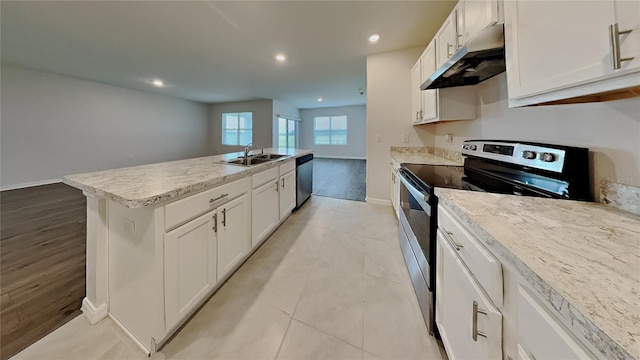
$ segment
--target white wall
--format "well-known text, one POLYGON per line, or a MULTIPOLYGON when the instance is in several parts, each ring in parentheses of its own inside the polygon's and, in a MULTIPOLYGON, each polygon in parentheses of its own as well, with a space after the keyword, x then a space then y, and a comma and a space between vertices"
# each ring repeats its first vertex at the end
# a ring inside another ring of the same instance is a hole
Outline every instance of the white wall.
POLYGON ((1 101, 1 185, 3 189, 11 188, 17 185, 43 182, 58 179, 65 175, 208 155, 208 133, 207 105, 199 103, 62 76, 2 64, 1 101))
POLYGON ((477 85, 479 112, 479 116, 476 120, 427 125, 435 133, 435 147, 459 150, 463 140, 471 138, 482 138, 524 140, 589 148, 592 153, 593 190, 597 199, 599 184, 605 179, 640 187, 640 98, 635 98, 609 102, 580 104, 526 107, 509 109, 507 102, 506 74, 502 74, 477 85), (446 134, 454 134, 454 143, 446 143, 444 139, 446 134))
POLYGON ((300 128, 301 147, 307 149, 314 149, 314 155, 318 157, 349 158, 364 159, 366 156, 366 109, 365 105, 357 105, 355 106, 334 107, 299 110, 303 121, 300 128), (347 115, 347 145, 318 145, 314 144, 313 133, 313 121, 314 117, 327 116, 333 116, 336 115, 347 115))
POLYGON ((256 146, 267 148, 272 147, 273 139, 273 101, 269 99, 264 100, 232 102, 211 104, 209 113, 210 115, 210 127, 211 141, 210 148, 213 154, 219 154, 242 151, 245 146, 231 146, 222 144, 222 114, 232 112, 253 112, 253 129, 252 144, 256 146))
POLYGON ((418 47, 404 50, 367 56, 367 100, 366 109, 367 129, 366 134, 367 178, 367 200, 390 200, 390 146, 432 146, 434 141, 433 133, 423 127, 415 127, 411 125, 411 84, 410 71, 425 47, 418 47), (408 135, 409 143, 403 143, 403 135, 408 135), (380 142, 376 141, 379 134, 380 142))
POLYGON ((273 100, 273 106, 272 145, 273 147, 277 147, 279 142, 278 135, 278 120, 280 116, 287 118, 300 119, 300 110, 283 102, 277 100, 273 100))

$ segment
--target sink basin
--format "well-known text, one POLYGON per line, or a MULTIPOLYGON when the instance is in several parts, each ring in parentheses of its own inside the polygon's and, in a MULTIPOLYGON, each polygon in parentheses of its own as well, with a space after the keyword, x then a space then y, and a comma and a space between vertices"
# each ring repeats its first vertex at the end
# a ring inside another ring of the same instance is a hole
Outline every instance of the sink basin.
POLYGON ((224 162, 224 163, 234 165, 238 165, 247 166, 256 165, 275 160, 276 159, 271 159, 257 158, 249 157, 245 163, 244 158, 239 158, 235 160, 225 161, 224 162))
POLYGON ((273 160, 288 156, 290 155, 276 154, 262 154, 258 155, 254 155, 254 159, 262 159, 273 160))

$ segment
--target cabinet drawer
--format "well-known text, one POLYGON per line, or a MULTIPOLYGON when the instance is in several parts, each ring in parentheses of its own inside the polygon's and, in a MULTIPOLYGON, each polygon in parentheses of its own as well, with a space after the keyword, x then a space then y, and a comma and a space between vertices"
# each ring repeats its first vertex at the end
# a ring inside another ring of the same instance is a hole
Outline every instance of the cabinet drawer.
POLYGON ((517 324, 518 342, 518 351, 523 359, 593 359, 596 357, 585 349, 571 333, 543 307, 531 292, 520 285, 518 287, 518 312, 517 324))
POLYGON ((467 266, 495 304, 500 308, 503 306, 503 285, 502 268, 500 262, 476 239, 463 228, 444 207, 440 206, 438 210, 438 229, 442 234, 443 238, 448 241, 454 247, 461 258, 467 266))
POLYGON ((294 159, 280 165, 279 170, 280 168, 280 173, 279 171, 280 176, 281 176, 288 173, 289 172, 295 170, 296 166, 296 163, 294 159))
POLYGON ((216 187, 177 201, 170 203, 165 206, 165 230, 171 229, 189 220, 217 207, 222 204, 247 192, 251 186, 249 177, 216 187))
POLYGON ((256 174, 252 175, 252 184, 253 190, 271 181, 275 182, 279 175, 279 168, 275 167, 256 174))

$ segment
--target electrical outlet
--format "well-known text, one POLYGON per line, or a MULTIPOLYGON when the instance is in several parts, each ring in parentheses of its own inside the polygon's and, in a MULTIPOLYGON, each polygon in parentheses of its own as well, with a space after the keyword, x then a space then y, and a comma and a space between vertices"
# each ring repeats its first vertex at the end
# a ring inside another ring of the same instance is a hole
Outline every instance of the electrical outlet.
POLYGON ((446 134, 445 137, 445 142, 448 143, 453 143, 453 134, 446 134))
POLYGON ((382 141, 382 136, 381 134, 377 134, 376 133, 375 138, 376 143, 381 143, 382 141))
POLYGON ((403 141, 404 143, 408 143, 409 141, 409 135, 407 134, 403 134, 403 141))

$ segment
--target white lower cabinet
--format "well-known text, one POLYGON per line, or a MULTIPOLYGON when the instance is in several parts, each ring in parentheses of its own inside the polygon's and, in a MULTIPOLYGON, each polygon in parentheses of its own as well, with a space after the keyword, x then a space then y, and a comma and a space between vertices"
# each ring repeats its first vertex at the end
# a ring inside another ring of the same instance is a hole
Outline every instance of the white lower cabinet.
POLYGON ((229 273, 245 257, 251 248, 250 220, 251 222, 251 204, 249 195, 245 194, 223 205, 218 208, 218 245, 217 278, 220 279, 229 273))
POLYGON ((561 359, 565 360, 592 359, 596 357, 587 350, 586 350, 572 334, 544 308, 530 291, 522 286, 518 286, 518 321, 517 325, 518 353, 521 359, 561 359))
POLYGON ((216 226, 217 210, 214 210, 166 234, 164 255, 165 263, 165 311, 166 323, 165 327, 167 331, 194 310, 216 284, 217 241, 216 226))
POLYGON ((398 218, 399 216, 400 189, 400 185, 401 179, 400 181, 398 170, 399 166, 394 160, 391 164, 391 183, 390 190, 391 202, 395 213, 398 218))
POLYGON ((277 227, 280 221, 279 202, 279 184, 277 177, 255 189, 252 192, 252 247, 256 246, 269 236, 272 231, 277 227))
POLYGON ((289 215, 296 205, 296 174, 295 170, 287 173, 281 176, 279 180, 279 199, 280 203, 279 207, 280 211, 280 220, 284 220, 289 215))
POLYGON ((437 277, 436 322, 449 358, 453 360, 460 359, 502 359, 502 315, 494 305, 457 254, 453 246, 449 244, 443 235, 439 231, 437 245, 437 277))

